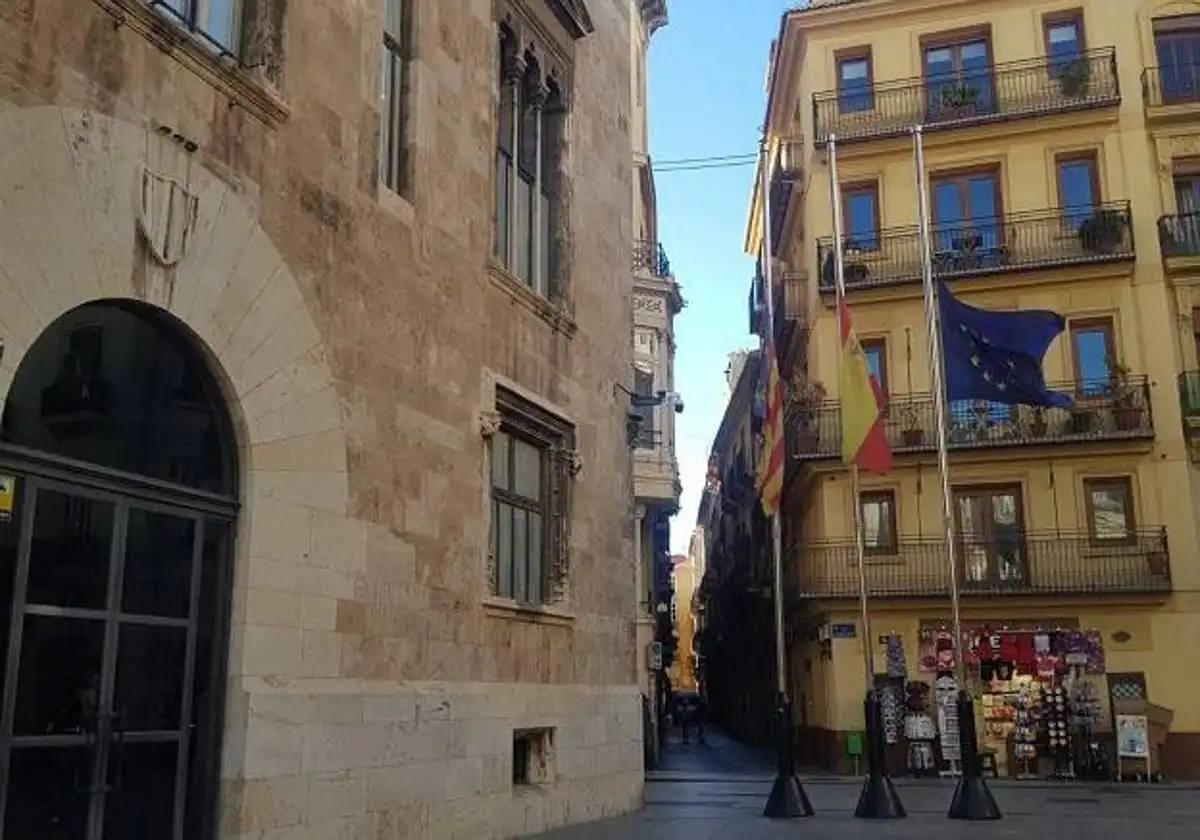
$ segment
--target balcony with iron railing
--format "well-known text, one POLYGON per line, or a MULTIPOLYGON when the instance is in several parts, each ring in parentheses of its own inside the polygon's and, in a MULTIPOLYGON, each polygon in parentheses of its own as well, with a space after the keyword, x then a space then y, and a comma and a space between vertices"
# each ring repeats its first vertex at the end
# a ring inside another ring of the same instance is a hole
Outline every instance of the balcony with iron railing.
POLYGON ((943 130, 1043 115, 1106 107, 1119 104, 1121 98, 1115 48, 1092 49, 1075 59, 1041 58, 1005 63, 958 74, 912 78, 881 83, 862 89, 814 93, 815 146, 824 147, 832 134, 842 143, 901 136, 919 123, 929 130, 943 130))
POLYGON ((1146 68, 1142 75, 1143 94, 1146 108, 1152 113, 1177 106, 1193 106, 1200 105, 1200 64, 1176 64, 1167 66, 1146 68))
MULTIPOLYGON (((1071 409, 1008 405, 983 401, 952 401, 949 408, 948 446, 958 450, 1153 439, 1155 432, 1146 377, 1125 377, 1119 381, 1050 383, 1049 388, 1072 396, 1076 402, 1071 409)), ((785 421, 790 454, 796 459, 811 460, 839 457, 842 450, 840 405, 835 401, 811 408, 793 407, 785 421)), ((936 415, 933 394, 890 396, 884 411, 885 434, 894 453, 934 452, 936 445, 936 415)))
POLYGON ((803 162, 804 141, 802 136, 795 135, 779 139, 771 158, 770 181, 772 254, 778 254, 781 246, 786 223, 796 186, 803 183, 803 162))
POLYGON ((633 262, 632 268, 635 273, 646 274, 659 279, 668 279, 671 275, 670 263, 664 248, 659 242, 644 240, 638 240, 634 241, 633 262))
MULTIPOLYGON (((1101 205, 1028 211, 933 226, 930 237, 934 278, 952 279, 1020 271, 1133 260, 1135 249, 1129 202, 1109 202, 1101 205)), ((918 227, 910 226, 887 229, 843 241, 845 283, 848 289, 880 287, 920 282, 923 273, 921 239, 918 227)), ((821 270, 820 287, 824 293, 835 290, 835 265, 832 236, 817 239, 818 264, 821 270)))
POLYGON ((1169 262, 1176 258, 1187 258, 1200 257, 1200 212, 1161 216, 1158 222, 1159 241, 1163 257, 1169 262))
MULTIPOLYGON (((1160 529, 1118 532, 1104 538, 1091 534, 1055 532, 1023 532, 1018 529, 988 539, 960 535, 957 546, 959 591, 966 597, 1132 594, 1166 594, 1172 589, 1166 530, 1160 529)), ((868 595, 875 598, 946 597, 949 593, 949 563, 944 539, 927 537, 902 539, 869 552, 865 566, 868 595)), ((794 593, 805 599, 858 597, 860 589, 856 547, 852 540, 803 545, 791 551, 789 583, 794 593)))

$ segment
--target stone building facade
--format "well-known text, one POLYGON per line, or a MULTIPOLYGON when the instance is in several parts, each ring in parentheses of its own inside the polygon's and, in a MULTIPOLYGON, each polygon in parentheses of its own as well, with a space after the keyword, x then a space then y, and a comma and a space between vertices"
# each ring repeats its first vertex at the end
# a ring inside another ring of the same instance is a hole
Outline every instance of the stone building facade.
POLYGON ((285 0, 21 0, 0 5, 0 395, 6 395, 0 450, 0 836, 235 838, 507 837, 631 810, 642 798, 642 711, 634 675, 635 576, 629 518, 632 484, 622 385, 631 367, 631 260, 631 3, 572 0, 348 0, 336 4, 285 0))

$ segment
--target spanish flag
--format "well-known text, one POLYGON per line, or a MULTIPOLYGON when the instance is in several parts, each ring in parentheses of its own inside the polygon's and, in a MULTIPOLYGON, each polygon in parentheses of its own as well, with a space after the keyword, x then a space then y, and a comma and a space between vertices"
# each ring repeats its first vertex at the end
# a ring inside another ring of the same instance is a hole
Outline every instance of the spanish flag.
POLYGON ((783 417, 784 411, 783 393, 773 338, 768 330, 766 334, 767 372, 766 407, 762 464, 759 474, 759 489, 764 514, 768 517, 775 515, 780 508, 784 477, 786 448, 783 417))
POLYGON ((839 296, 838 305, 841 339, 840 390, 843 463, 855 464, 861 469, 878 474, 889 472, 892 465, 892 453, 886 438, 882 414, 884 402, 879 384, 871 373, 867 357, 853 330, 848 307, 843 296, 839 296))

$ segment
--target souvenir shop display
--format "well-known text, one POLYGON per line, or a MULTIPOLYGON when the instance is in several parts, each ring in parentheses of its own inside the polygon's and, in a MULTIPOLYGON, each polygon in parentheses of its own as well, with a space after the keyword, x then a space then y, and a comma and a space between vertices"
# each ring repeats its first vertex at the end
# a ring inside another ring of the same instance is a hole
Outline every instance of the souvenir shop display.
MULTIPOLYGON (((1014 625, 977 622, 964 629, 963 654, 968 690, 975 696, 981 753, 993 757, 998 774, 1016 779, 1076 777, 1079 767, 1091 765, 1078 749, 1096 745, 1098 733, 1111 737, 1105 685, 1106 661, 1102 633, 1069 626, 1069 620, 1051 620, 1014 625)), ((919 630, 917 663, 919 672, 934 674, 932 703, 926 717, 934 724, 936 738, 929 739, 916 710, 910 707, 904 733, 909 743, 909 769, 916 773, 924 768, 924 745, 940 741, 940 757, 946 774, 958 772, 960 753, 956 700, 958 685, 953 673, 956 665, 952 632, 946 626, 926 626, 919 630)))
POLYGON ((908 742, 907 767, 911 774, 918 776, 937 773, 937 762, 934 750, 934 743, 937 738, 937 729, 929 712, 930 688, 927 684, 913 681, 905 685, 906 697, 905 737, 908 742))
POLYGON ((902 637, 898 634, 893 633, 886 636, 884 640, 886 669, 887 677, 895 679, 905 679, 908 675, 907 666, 902 637))

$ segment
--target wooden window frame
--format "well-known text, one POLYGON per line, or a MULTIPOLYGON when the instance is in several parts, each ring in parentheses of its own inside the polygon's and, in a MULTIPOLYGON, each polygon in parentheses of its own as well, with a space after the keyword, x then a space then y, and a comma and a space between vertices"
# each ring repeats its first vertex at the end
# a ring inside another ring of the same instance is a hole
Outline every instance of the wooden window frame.
POLYGON ((864 553, 869 556, 893 556, 899 553, 899 538, 897 530, 897 520, 896 495, 895 491, 890 489, 860 491, 858 502, 859 508, 858 512, 859 520, 863 527, 865 536, 865 508, 867 504, 886 502, 888 514, 887 519, 889 540, 887 544, 873 546, 864 542, 864 553))
POLYGON ((840 113, 861 113, 875 110, 875 91, 874 68, 872 48, 868 45, 864 45, 837 51, 834 56, 837 99, 840 113), (861 94, 854 94, 864 96, 866 100, 866 107, 849 111, 842 111, 843 84, 842 69, 843 63, 865 60, 867 67, 867 89, 861 94))
POLYGON ((1108 345, 1110 356, 1110 367, 1116 356, 1116 330, 1115 319, 1111 316, 1098 316, 1085 318, 1073 319, 1068 321, 1067 329, 1070 345, 1076 394, 1077 399, 1085 401, 1106 398, 1106 395, 1086 395, 1084 387, 1083 373, 1080 363, 1078 343, 1076 339, 1077 333, 1083 331, 1094 331, 1101 327, 1107 335, 1108 345))
POLYGON ((1081 7, 1044 14, 1042 20, 1043 45, 1047 59, 1052 59, 1051 52, 1050 32, 1051 28, 1065 23, 1074 23, 1076 27, 1080 56, 1087 52, 1087 47, 1084 11, 1081 7))
POLYGON ((1137 526, 1136 504, 1132 478, 1129 474, 1115 476, 1090 476, 1082 479, 1089 540, 1093 546, 1131 545, 1137 541, 1137 526), (1120 538, 1102 538, 1097 532, 1096 514, 1093 497, 1094 490, 1119 487, 1125 498, 1126 534, 1120 538))
MULTIPOLYGON (((987 65, 989 69, 989 78, 995 79, 993 69, 995 65, 994 50, 991 25, 982 25, 932 33, 922 36, 919 40, 921 71, 922 80, 929 80, 927 55, 930 50, 952 47, 971 42, 981 40, 985 42, 987 53, 987 65)), ((960 55, 954 70, 956 75, 962 72, 960 55)))
MULTIPOLYGON (((1031 572, 1030 558, 1026 536, 1028 532, 1024 504, 1024 488, 1020 482, 997 482, 995 483, 965 484, 952 487, 953 512, 959 551, 958 568, 962 580, 966 581, 967 543, 960 501, 963 497, 1012 495, 1014 499, 1017 531, 1020 535, 1020 558, 1021 574, 1016 583, 1023 586, 1029 584, 1031 572)), ((988 553, 988 580, 981 583, 996 586, 1015 582, 1001 580, 995 550, 994 535, 989 530, 984 545, 988 553)))
MULTIPOLYGON (((522 606, 537 608, 565 601, 567 589, 569 532, 571 509, 571 479, 575 472, 575 429, 570 423, 511 391, 498 387, 496 391, 496 411, 500 419, 499 432, 538 448, 541 453, 541 500, 532 500, 494 485, 494 464, 488 470, 490 539, 488 592, 495 597, 510 597, 500 595, 499 564, 495 549, 496 541, 495 503, 499 502, 542 515, 540 601, 522 600, 515 591, 510 599, 522 606)), ((510 463, 508 476, 510 487, 512 482, 512 467, 510 463)), ((494 458, 495 446, 490 448, 494 458)))
POLYGON ((1086 162, 1090 164, 1093 199, 1093 207, 1103 204, 1099 168, 1099 155, 1096 149, 1061 153, 1055 156, 1055 177, 1059 208, 1064 210, 1067 206, 1063 192, 1062 171, 1064 165, 1068 165, 1073 163, 1086 162))
MULTIPOLYGON (((958 168, 938 171, 929 173, 929 207, 935 218, 932 227, 937 228, 935 198, 937 184, 952 181, 959 181, 965 187, 971 177, 982 174, 992 175, 996 186, 996 205, 994 219, 998 224, 1002 224, 1005 214, 1005 201, 1002 166, 997 163, 987 163, 958 168)), ((964 195, 970 194, 968 188, 964 195)))
POLYGON ((869 349, 878 347, 880 360, 880 380, 878 384, 885 399, 889 396, 890 392, 889 384, 890 380, 887 353, 887 337, 868 337, 860 340, 860 344, 863 349, 865 355, 869 355, 869 349))
POLYGON ((859 243, 855 243, 861 251, 878 251, 882 246, 882 227, 879 183, 876 179, 845 183, 841 185, 842 220, 844 235, 844 240, 850 240, 850 197, 855 194, 870 193, 873 198, 875 248, 865 248, 859 243))

